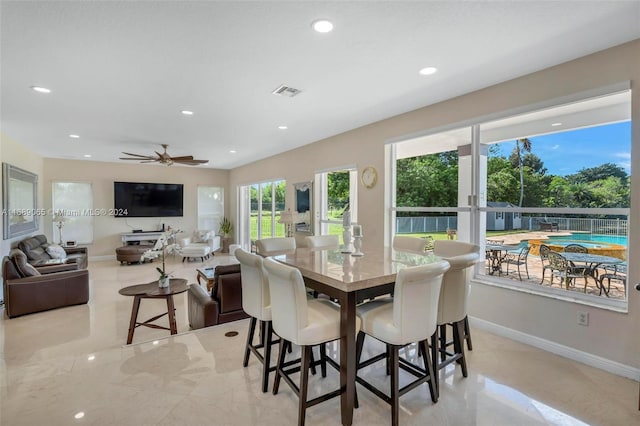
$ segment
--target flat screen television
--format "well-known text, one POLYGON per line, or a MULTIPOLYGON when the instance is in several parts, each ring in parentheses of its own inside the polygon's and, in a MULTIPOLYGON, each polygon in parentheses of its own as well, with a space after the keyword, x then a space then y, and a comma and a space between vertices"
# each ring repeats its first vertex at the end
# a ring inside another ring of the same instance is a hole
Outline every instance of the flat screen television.
POLYGON ((115 181, 114 184, 114 216, 119 217, 172 217, 183 216, 183 184, 157 183, 121 182, 115 181))

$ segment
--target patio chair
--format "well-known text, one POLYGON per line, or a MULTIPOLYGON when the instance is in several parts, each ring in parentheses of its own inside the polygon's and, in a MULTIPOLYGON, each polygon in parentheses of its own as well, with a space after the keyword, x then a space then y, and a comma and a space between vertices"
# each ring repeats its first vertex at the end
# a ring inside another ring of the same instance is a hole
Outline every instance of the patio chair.
POLYGON ((509 252, 508 251, 502 262, 507 264, 506 274, 509 275, 509 265, 514 265, 517 267, 518 277, 521 282, 522 280, 520 266, 524 265, 527 277, 529 280, 528 266, 527 262, 530 249, 528 245, 521 248, 516 252, 509 252))
POLYGON ((605 273, 598 275, 598 285, 600 292, 601 296, 603 291, 608 298, 609 296, 611 280, 615 280, 620 281, 623 285, 626 293, 627 267, 626 263, 615 265, 604 265, 603 268, 605 271, 605 273), (607 280, 607 286, 605 290, 604 283, 605 280, 607 280))
MULTIPOLYGON (((565 246, 563 251, 567 253, 588 253, 588 248, 579 244, 572 243, 574 244, 569 244, 565 246)), ((574 262, 569 261, 569 265, 577 271, 581 269, 585 270, 585 274, 589 273, 592 269, 592 265, 590 264, 586 266, 576 266, 574 262)))
POLYGON ((550 222, 545 219, 544 220, 540 220, 538 221, 540 229, 540 231, 551 231, 549 232, 559 231, 559 224, 556 222, 550 222))
POLYGON ((560 254, 553 251, 548 252, 548 258, 551 271, 550 285, 553 285, 553 281, 556 276, 561 279, 560 284, 562 288, 562 283, 564 280, 566 289, 568 289, 571 282, 579 278, 583 278, 585 281, 584 291, 586 294, 587 284, 587 268, 575 268, 560 254))
POLYGON ((540 257, 542 265, 542 278, 539 284, 543 284, 546 270, 552 270, 552 268, 550 264, 549 265, 548 254, 551 250, 550 247, 544 244, 541 244, 539 249, 540 257))

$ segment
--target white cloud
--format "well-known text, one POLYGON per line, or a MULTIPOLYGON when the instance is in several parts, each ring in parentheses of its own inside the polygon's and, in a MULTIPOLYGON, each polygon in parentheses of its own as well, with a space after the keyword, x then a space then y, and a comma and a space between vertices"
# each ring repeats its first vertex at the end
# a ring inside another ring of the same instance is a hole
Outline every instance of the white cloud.
POLYGON ((630 152, 621 152, 617 153, 614 153, 613 156, 617 158, 629 159, 630 161, 631 156, 630 152))
POLYGON ((558 144, 555 145, 551 147, 553 148, 550 149, 555 150, 556 150, 560 148, 560 145, 558 144))

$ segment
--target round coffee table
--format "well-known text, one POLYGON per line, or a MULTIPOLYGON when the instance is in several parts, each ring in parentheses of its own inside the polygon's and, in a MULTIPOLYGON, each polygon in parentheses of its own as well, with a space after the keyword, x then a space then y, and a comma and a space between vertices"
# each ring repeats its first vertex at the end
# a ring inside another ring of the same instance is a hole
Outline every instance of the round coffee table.
POLYGON ((177 326, 175 316, 175 308, 173 299, 173 295, 182 293, 187 291, 187 279, 181 279, 171 278, 169 287, 161 288, 158 285, 158 281, 154 281, 146 284, 142 284, 125 287, 119 290, 119 294, 126 296, 133 296, 134 298, 127 340, 127 345, 132 342, 135 329, 140 326, 145 326, 150 328, 170 330, 171 335, 177 334, 177 326), (138 322, 137 318, 141 299, 149 298, 153 299, 164 298, 167 304, 167 312, 155 316, 143 322, 138 322), (151 323, 165 315, 168 315, 169 323, 169 328, 151 323))

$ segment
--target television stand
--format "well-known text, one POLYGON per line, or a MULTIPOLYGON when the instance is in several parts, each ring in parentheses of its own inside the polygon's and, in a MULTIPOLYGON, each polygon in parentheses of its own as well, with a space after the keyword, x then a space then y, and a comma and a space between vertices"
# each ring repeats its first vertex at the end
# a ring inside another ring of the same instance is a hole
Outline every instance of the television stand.
POLYGON ((123 247, 124 246, 128 245, 133 242, 149 241, 153 241, 154 243, 165 233, 161 231, 151 231, 149 232, 142 232, 120 233, 123 247))

